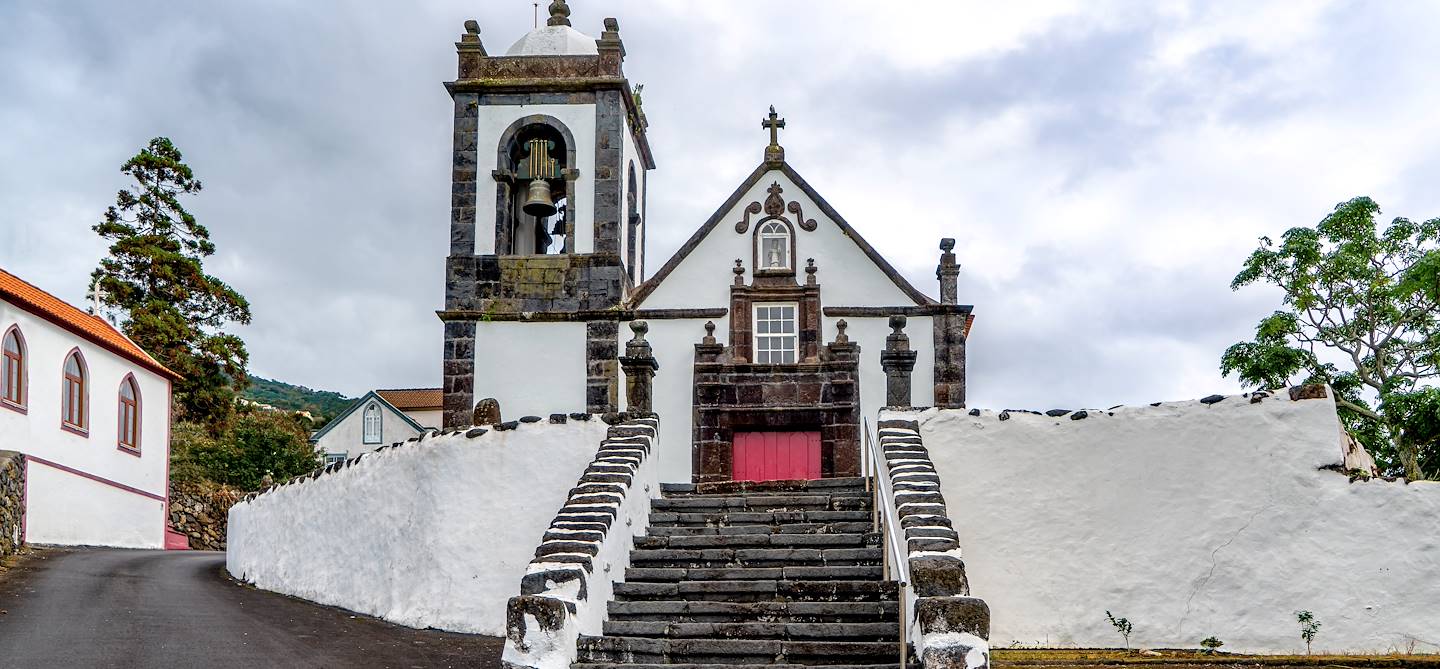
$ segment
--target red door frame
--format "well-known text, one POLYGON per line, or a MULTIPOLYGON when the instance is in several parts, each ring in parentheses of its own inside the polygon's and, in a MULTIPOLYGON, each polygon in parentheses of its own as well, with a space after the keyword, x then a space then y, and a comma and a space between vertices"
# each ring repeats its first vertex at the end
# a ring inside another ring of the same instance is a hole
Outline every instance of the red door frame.
POLYGON ((763 432, 734 432, 732 468, 732 479, 739 481, 803 480, 821 478, 821 433, 817 431, 767 431, 763 432))

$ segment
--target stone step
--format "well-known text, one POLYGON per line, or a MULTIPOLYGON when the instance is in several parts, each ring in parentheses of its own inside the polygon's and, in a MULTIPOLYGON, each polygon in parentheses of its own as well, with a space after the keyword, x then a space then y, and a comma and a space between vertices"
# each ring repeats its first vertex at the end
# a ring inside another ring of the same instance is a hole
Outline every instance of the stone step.
POLYGON ((738 580, 872 580, 877 581, 882 578, 883 566, 799 566, 744 568, 658 568, 630 567, 625 570, 625 582, 660 582, 738 580))
POLYGON ((695 513, 752 512, 763 512, 809 510, 870 510, 870 499, 864 496, 856 497, 808 494, 788 495, 762 495, 660 498, 651 501, 652 512, 663 512, 667 511, 695 513))
POLYGON ((866 478, 861 477, 823 479, 770 481, 730 481, 694 484, 661 484, 661 492, 666 496, 731 495, 739 494, 813 491, 817 493, 833 491, 865 491, 866 478))
POLYGON ((626 582, 614 584, 615 598, 620 601, 719 601, 742 602, 781 601, 819 601, 823 602, 850 601, 876 602, 894 600, 898 598, 898 583, 875 580, 830 580, 826 581, 794 580, 702 580, 665 583, 653 582, 626 582))
POLYGON ((668 663, 685 662, 736 665, 772 665, 778 663, 809 665, 834 664, 838 661, 854 664, 898 662, 898 645, 894 642, 733 639, 684 639, 629 637, 582 637, 576 643, 580 662, 668 663))
POLYGON ((733 548, 766 547, 789 548, 798 547, 807 548, 811 547, 824 548, 880 546, 879 534, 844 533, 726 533, 728 534, 705 535, 648 536, 636 538, 635 549, 700 548, 733 548))
POLYGON ((773 525, 736 525, 719 527, 705 526, 679 526, 651 527, 648 532, 648 536, 688 536, 780 533, 785 534, 856 533, 869 533, 875 528, 869 520, 821 523, 789 523, 773 525))
MULTIPOLYGON (((691 665, 691 663, 665 663, 665 665, 639 665, 633 662, 620 663, 616 662, 577 662, 570 665, 570 669, 617 669, 621 668, 632 669, 726 669, 728 665, 691 665)), ((771 669, 900 669, 899 663, 892 662, 875 665, 769 665, 771 669)), ((919 663, 910 661, 911 668, 919 668, 919 663)))
POLYGON ((898 614, 898 601, 866 602, 792 602, 638 601, 620 602, 612 601, 608 603, 609 621, 699 622, 869 623, 896 622, 898 614))
POLYGON ((843 522, 871 522, 871 512, 867 510, 842 510, 838 511, 820 510, 780 511, 692 511, 652 511, 650 518, 651 527, 727 527, 760 525, 767 526, 843 522))
POLYGON ((872 623, 677 623, 646 621, 606 621, 604 625, 604 636, 688 638, 762 639, 880 641, 899 641, 899 621, 872 623))
POLYGON ((631 564, 638 567, 669 567, 692 568, 798 566, 880 565, 882 557, 881 548, 707 548, 685 549, 635 549, 631 555, 631 564))

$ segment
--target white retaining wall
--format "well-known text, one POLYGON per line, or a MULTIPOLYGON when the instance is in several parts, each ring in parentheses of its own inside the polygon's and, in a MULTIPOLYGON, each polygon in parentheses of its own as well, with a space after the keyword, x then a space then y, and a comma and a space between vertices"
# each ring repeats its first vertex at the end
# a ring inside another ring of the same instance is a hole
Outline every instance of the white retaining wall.
POLYGON ((500 636, 505 633, 506 600, 519 593, 519 584, 547 527, 603 441, 608 426, 597 417, 589 421, 523 424, 513 431, 492 431, 472 439, 461 433, 431 437, 371 453, 341 469, 278 488, 232 507, 229 517, 227 568, 236 578, 270 590, 379 617, 403 625, 500 636))
POLYGON ((1195 401, 1090 412, 1085 420, 1014 413, 1003 422, 996 411, 882 412, 882 418, 918 419, 960 539, 974 596, 985 598, 993 612, 991 645, 1120 646, 1123 641, 1105 619, 1106 609, 1133 622, 1132 647, 1194 647, 1207 636, 1219 636, 1228 652, 1304 652, 1294 612, 1309 609, 1321 623, 1315 650, 1373 652, 1405 648, 1413 639, 1421 652, 1440 648, 1440 483, 1352 482, 1338 472, 1319 469, 1344 459, 1333 399, 1291 400, 1282 395, 1253 405, 1247 397, 1229 397, 1211 406, 1195 401))

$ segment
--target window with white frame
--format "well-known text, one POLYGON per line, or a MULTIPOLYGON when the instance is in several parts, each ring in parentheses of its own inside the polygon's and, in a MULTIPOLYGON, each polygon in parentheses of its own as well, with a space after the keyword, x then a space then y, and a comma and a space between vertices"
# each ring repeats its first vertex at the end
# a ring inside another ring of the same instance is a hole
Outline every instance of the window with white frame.
POLYGON ((378 403, 372 402, 365 408, 363 416, 363 443, 368 444, 377 444, 382 443, 382 419, 381 410, 378 403))
POLYGON ((324 463, 327 467, 334 464, 346 462, 347 457, 347 453, 326 453, 324 463))
POLYGON ((772 220, 761 227, 758 232, 760 255, 758 262, 758 267, 763 270, 790 269, 790 246, 791 242, 789 230, 782 222, 772 220))
POLYGON ((757 304, 754 308, 754 344, 755 362, 762 364, 794 364, 797 359, 798 338, 797 333, 797 305, 793 303, 787 304, 757 304))

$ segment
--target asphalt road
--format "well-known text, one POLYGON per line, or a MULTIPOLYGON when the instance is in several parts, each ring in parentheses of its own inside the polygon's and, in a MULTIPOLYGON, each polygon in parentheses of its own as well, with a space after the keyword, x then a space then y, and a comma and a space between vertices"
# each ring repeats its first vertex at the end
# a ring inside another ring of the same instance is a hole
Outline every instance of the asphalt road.
POLYGON ((192 551, 142 551, 99 549, 38 551, 0 575, 0 667, 111 667, 115 668, 196 667, 206 669, 276 667, 498 667, 502 639, 406 628, 371 618, 240 585, 224 575, 224 553, 192 551))

